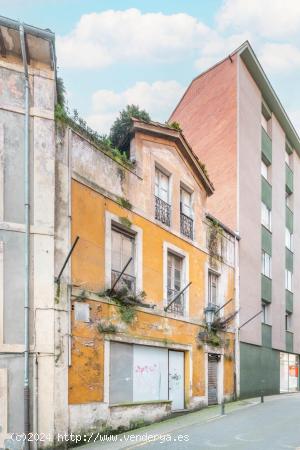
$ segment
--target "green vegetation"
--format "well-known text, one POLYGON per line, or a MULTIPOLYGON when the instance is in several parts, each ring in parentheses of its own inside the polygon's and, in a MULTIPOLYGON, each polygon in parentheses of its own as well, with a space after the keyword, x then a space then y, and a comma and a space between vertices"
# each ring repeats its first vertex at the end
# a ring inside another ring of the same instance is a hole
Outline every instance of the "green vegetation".
POLYGON ((150 122, 150 116, 145 110, 141 110, 138 105, 128 105, 125 109, 121 111, 118 118, 114 122, 111 128, 109 137, 111 142, 114 147, 119 148, 122 152, 128 153, 129 149, 130 141, 130 135, 132 128, 132 118, 140 119, 146 122, 150 122))
POLYGON ((170 123, 167 123, 167 124, 169 127, 181 132, 182 130, 182 129, 179 123, 175 121, 174 121, 170 123))
POLYGON ((130 168, 134 168, 134 164, 128 157, 127 153, 115 146, 107 135, 102 135, 95 131, 87 125, 86 121, 80 117, 76 108, 72 114, 66 104, 65 93, 65 89, 63 81, 61 78, 57 78, 56 88, 57 86, 57 102, 55 108, 55 118, 56 124, 63 127, 67 125, 90 141, 96 148, 105 153, 117 162, 130 168))
POLYGON ((117 202, 119 205, 126 209, 130 210, 132 209, 132 205, 129 201, 128 199, 122 197, 118 197, 117 202))

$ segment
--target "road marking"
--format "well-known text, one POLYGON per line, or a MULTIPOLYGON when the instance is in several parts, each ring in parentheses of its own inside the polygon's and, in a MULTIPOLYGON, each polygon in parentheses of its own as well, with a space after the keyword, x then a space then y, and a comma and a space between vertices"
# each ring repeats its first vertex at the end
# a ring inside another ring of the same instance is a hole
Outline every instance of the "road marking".
POLYGON ((285 448, 289 448, 295 450, 299 450, 299 447, 292 446, 287 444, 280 444, 281 447, 285 448))
POLYGON ((215 444, 210 441, 211 440, 206 440, 205 443, 205 445, 215 448, 224 448, 229 447, 229 444, 215 444))
POLYGON ((242 437, 241 438, 242 434, 239 434, 235 436, 235 439, 243 442, 259 442, 263 440, 261 439, 247 439, 242 437))
POLYGON ((207 419, 206 423, 219 419, 223 418, 227 415, 223 414, 225 415, 220 415, 214 416, 208 419, 207 419))

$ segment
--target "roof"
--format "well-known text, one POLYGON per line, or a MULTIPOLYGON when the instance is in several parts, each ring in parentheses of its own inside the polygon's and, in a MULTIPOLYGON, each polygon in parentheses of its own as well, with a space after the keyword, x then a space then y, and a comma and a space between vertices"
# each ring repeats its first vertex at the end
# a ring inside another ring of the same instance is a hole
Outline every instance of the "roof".
POLYGON ((192 80, 182 97, 169 117, 171 118, 188 91, 193 82, 222 63, 227 59, 235 55, 239 55, 243 61, 256 83, 262 93, 263 97, 271 111, 273 112, 284 131, 288 140, 292 146, 300 156, 300 138, 277 95, 262 67, 249 42, 250 41, 245 41, 241 46, 236 49, 225 58, 224 58, 208 69, 200 74, 192 80))
POLYGON ((182 131, 175 129, 169 125, 151 121, 149 122, 143 121, 139 119, 133 118, 133 132, 138 131, 154 136, 161 137, 172 141, 176 143, 181 152, 191 167, 195 174, 200 180, 206 191, 207 195, 212 195, 214 191, 213 185, 209 178, 208 174, 206 172, 205 167, 201 162, 197 156, 193 151, 187 140, 183 135, 182 131))
POLYGON ((251 46, 247 40, 230 55, 238 54, 240 56, 256 83, 262 93, 262 95, 268 106, 274 114, 284 131, 288 140, 298 153, 300 156, 300 141, 299 136, 287 114, 283 106, 269 80, 251 46))
POLYGON ((20 57, 22 58, 20 40, 20 26, 22 25, 24 29, 26 47, 27 45, 28 62, 30 65, 30 60, 38 61, 50 65, 53 70, 56 66, 55 47, 55 35, 50 29, 42 29, 25 24, 19 22, 2 16, 0 16, 0 55, 4 58, 9 55, 20 57))

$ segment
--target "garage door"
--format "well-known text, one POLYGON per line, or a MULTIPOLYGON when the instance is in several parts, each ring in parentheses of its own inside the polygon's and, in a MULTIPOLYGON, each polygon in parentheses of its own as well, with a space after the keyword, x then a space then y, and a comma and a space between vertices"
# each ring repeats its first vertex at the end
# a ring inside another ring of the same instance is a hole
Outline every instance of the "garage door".
POLYGON ((219 356, 214 354, 208 354, 208 405, 218 404, 218 366, 219 356))

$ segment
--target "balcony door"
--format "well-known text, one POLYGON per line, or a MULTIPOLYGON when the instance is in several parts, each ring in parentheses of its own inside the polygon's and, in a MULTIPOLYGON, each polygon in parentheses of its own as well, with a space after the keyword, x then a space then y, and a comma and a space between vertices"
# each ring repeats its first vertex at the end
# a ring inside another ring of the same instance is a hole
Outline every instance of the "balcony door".
POLYGON ((124 287, 128 289, 129 292, 135 292, 135 236, 123 230, 116 227, 112 227, 112 249, 111 268, 112 268, 111 279, 112 285, 123 270, 127 263, 130 257, 133 257, 130 263, 125 270, 122 276, 118 282, 116 288, 119 289, 124 287))

